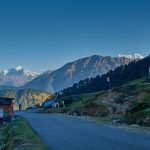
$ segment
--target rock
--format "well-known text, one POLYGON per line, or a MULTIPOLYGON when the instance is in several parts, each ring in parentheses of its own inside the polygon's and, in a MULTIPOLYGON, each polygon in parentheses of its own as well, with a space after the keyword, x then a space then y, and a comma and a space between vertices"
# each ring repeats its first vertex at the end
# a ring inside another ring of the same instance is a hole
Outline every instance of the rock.
POLYGON ((120 123, 120 120, 119 119, 115 119, 111 121, 113 122, 111 123, 115 124, 120 123))
POLYGON ((143 123, 142 124, 146 126, 150 126, 150 117, 146 117, 143 121, 143 123))
POLYGON ((140 126, 136 124, 131 124, 130 127, 132 127, 139 128, 140 126))

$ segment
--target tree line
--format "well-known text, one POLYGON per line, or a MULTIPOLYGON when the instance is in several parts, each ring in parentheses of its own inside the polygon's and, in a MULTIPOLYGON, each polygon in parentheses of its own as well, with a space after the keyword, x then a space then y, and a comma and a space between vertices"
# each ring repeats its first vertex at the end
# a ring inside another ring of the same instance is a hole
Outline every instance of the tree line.
POLYGON ((63 97, 66 96, 79 94, 96 92, 101 91, 107 90, 113 87, 119 86, 123 84, 132 80, 141 78, 147 76, 149 76, 150 58, 150 54, 149 56, 144 58, 144 59, 138 61, 136 60, 131 62, 127 65, 122 66, 118 67, 114 70, 112 70, 105 74, 100 76, 101 75, 96 76, 95 78, 93 77, 82 80, 77 83, 75 83, 72 87, 66 88, 55 94, 59 97, 63 97))

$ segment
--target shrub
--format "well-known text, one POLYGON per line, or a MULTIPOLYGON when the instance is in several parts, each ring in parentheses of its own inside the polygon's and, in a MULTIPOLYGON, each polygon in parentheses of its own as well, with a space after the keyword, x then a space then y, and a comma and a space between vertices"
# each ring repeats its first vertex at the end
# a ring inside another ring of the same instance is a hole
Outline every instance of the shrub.
POLYGON ((143 99, 139 99, 135 101, 134 101, 130 104, 129 108, 126 113, 125 116, 125 118, 124 119, 127 124, 132 124, 136 123, 140 125, 145 125, 150 126, 149 122, 150 114, 150 94, 147 94, 143 99))

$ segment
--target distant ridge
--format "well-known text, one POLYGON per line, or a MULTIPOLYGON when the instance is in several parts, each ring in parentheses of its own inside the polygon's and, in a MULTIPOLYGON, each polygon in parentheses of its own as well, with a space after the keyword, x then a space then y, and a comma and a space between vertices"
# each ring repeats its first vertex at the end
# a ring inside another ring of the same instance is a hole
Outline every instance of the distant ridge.
POLYGON ((39 76, 23 86, 23 87, 20 88, 31 88, 49 91, 54 92, 56 92, 73 85, 73 84, 78 82, 86 78, 95 77, 95 76, 104 74, 111 70, 114 70, 116 67, 127 64, 135 59, 131 58, 128 58, 122 55, 118 56, 120 57, 102 56, 98 55, 94 55, 89 57, 84 58, 71 62, 68 63, 62 67, 52 72, 46 72, 43 74, 39 76))
MULTIPOLYGON (((108 90, 111 88, 123 85, 124 84, 129 84, 129 82, 135 80, 145 78, 146 83, 150 83, 149 73, 150 65, 150 55, 142 59, 137 61, 133 61, 127 65, 118 67, 112 71, 112 70, 102 76, 98 76, 94 78, 81 80, 80 82, 76 83, 71 87, 66 88, 68 89, 63 89, 63 90, 59 92, 61 96, 66 96, 80 94, 86 93, 90 93, 102 91, 108 90), (107 80, 109 77, 109 81, 107 80)), ((131 87, 135 89, 137 88, 135 87, 131 87)), ((143 88, 144 90, 144 87, 143 88)))
POLYGON ((38 72, 32 71, 24 68, 20 66, 17 66, 17 67, 9 69, 5 69, 1 71, 0 72, 0 86, 3 87, 18 87, 23 85, 35 78, 39 75, 41 74, 38 72))

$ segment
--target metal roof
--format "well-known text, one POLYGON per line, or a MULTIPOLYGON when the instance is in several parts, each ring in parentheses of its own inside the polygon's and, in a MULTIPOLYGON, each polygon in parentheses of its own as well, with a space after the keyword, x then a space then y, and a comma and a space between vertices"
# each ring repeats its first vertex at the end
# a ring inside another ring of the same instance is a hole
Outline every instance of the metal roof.
POLYGON ((46 107, 50 106, 56 102, 56 100, 54 99, 50 99, 46 100, 43 104, 45 108, 46 107))
POLYGON ((8 98, 0 97, 0 104, 11 104, 13 99, 15 98, 8 98))

